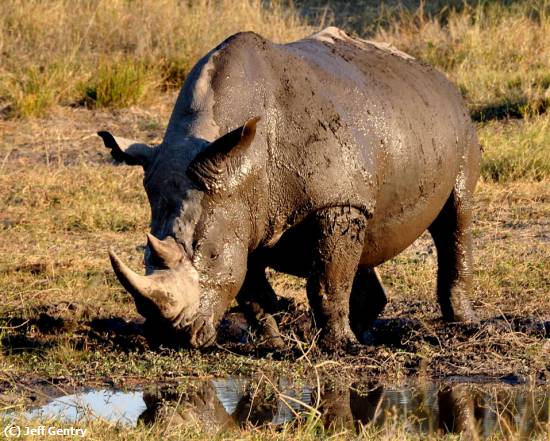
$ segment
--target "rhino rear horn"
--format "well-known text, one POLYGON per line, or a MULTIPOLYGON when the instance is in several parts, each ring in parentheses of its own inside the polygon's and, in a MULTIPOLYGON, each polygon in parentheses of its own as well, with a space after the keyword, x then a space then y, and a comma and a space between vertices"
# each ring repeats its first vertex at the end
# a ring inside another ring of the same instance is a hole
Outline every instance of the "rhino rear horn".
POLYGON ((115 137, 109 131, 101 131, 96 134, 101 137, 106 147, 110 149, 112 157, 118 162, 123 162, 128 165, 140 165, 145 168, 150 162, 154 153, 155 149, 145 144, 119 137, 115 137))
POLYGON ((151 253, 154 263, 165 268, 173 268, 181 261, 184 256, 182 249, 176 243, 172 238, 167 238, 163 240, 158 239, 153 235, 147 232, 147 243, 151 253))

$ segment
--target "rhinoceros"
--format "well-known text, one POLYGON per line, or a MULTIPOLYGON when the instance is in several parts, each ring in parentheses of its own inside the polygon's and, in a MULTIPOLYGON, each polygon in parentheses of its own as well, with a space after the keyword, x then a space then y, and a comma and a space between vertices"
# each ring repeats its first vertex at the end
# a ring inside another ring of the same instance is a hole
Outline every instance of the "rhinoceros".
POLYGON ((336 349, 358 346, 358 337, 381 311, 388 300, 375 268, 404 250, 428 229, 434 240, 438 256, 437 297, 444 320, 459 321, 476 319, 468 299, 472 283, 471 217, 473 192, 479 174, 480 150, 475 131, 458 90, 440 72, 389 45, 355 38, 332 26, 309 37, 286 44, 276 44, 252 32, 242 32, 228 38, 198 61, 183 84, 161 144, 155 147, 98 132, 116 160, 145 169, 143 182, 151 208, 151 226, 144 258, 146 275, 139 275, 128 267, 110 250, 111 263, 120 282, 133 297, 139 313, 145 317, 149 330, 193 348, 214 344, 221 319, 234 300, 249 307, 250 315, 280 344, 273 315, 276 297, 266 278, 266 268, 306 278, 308 300, 323 348, 336 349))

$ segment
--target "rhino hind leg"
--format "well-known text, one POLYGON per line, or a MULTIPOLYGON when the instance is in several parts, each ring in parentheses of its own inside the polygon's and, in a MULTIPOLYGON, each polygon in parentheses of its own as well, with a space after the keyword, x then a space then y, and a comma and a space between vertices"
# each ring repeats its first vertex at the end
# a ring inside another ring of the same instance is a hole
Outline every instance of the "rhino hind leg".
POLYGON ((373 323, 382 311, 387 303, 387 299, 385 290, 379 275, 375 268, 359 268, 355 276, 350 297, 350 325, 352 330, 358 339, 364 343, 368 340, 372 339, 372 335, 366 338, 365 333, 371 328, 373 323))
POLYGON ((244 313, 246 318, 260 336, 262 343, 266 348, 277 349, 283 348, 284 344, 276 321, 273 315, 278 312, 278 303, 276 294, 270 284, 265 274, 265 267, 249 265, 246 277, 242 287, 237 297, 237 300, 244 313))
POLYGON ((468 298, 472 289, 472 249, 471 226, 471 194, 463 194, 455 187, 441 212, 429 228, 437 250, 438 271, 437 280, 437 296, 444 320, 449 321, 474 321, 476 318, 468 298))
POLYGON ((316 244, 312 268, 308 278, 306 287, 309 302, 313 312, 316 324, 321 330, 321 346, 328 350, 345 349, 353 351, 358 342, 350 327, 349 318, 350 295, 364 245, 366 224, 367 220, 362 212, 350 207, 332 207, 315 212, 315 221, 313 225, 316 244))

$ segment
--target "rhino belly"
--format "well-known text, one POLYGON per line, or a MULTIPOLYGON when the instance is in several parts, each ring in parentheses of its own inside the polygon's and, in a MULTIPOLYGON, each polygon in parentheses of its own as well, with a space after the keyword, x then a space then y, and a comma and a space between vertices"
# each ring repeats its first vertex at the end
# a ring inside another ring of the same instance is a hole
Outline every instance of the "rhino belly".
MULTIPOLYGON (((392 212, 375 211, 372 216, 367 222, 364 250, 360 264, 367 267, 374 267, 397 255, 415 241, 431 224, 443 207, 452 190, 452 185, 444 181, 431 195, 422 201, 418 201, 414 207, 401 212, 401 208, 406 201, 395 201, 392 212), (397 215, 394 210, 400 211, 397 215)), ((308 216, 300 223, 287 230, 273 246, 262 248, 254 252, 251 258, 261 260, 263 264, 281 272, 301 277, 307 277, 311 269, 311 264, 315 257, 318 238, 314 233, 317 229, 314 224, 315 216, 308 216)))
POLYGON ((418 195, 414 198, 408 200, 405 194, 402 199, 394 198, 392 204, 378 207, 374 210, 373 215, 368 221, 363 254, 361 258, 361 265, 367 267, 374 267, 394 257, 404 250, 425 232, 441 211, 452 191, 454 183, 454 175, 442 176, 440 182, 434 182, 432 189, 429 194, 418 195))

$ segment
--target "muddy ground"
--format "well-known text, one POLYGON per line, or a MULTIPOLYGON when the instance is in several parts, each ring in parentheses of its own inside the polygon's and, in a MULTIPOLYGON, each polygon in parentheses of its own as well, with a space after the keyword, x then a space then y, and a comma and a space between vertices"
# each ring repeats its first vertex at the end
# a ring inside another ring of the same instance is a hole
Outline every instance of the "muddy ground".
POLYGON ((371 342, 356 355, 338 356, 319 352, 305 297, 304 280, 269 271, 269 277, 281 299, 280 320, 288 347, 284 351, 268 352, 248 329, 238 310, 227 315, 216 347, 203 351, 151 349, 143 335, 142 323, 130 299, 111 273, 106 251, 113 245, 136 270, 140 267, 149 216, 139 170, 114 165, 94 132, 106 128, 121 135, 151 142, 159 141, 174 97, 168 95, 146 110, 135 108, 115 113, 65 108, 43 120, 1 121, 0 168, 1 203, 0 218, 0 283, 3 301, 0 307, 0 401, 31 401, 32 391, 98 385, 133 387, 152 382, 176 383, 187 378, 268 373, 304 379, 335 375, 350 383, 361 377, 394 384, 411 376, 436 379, 470 378, 518 383, 547 384, 550 377, 550 188, 547 181, 501 184, 482 182, 478 185, 474 230, 476 276, 472 301, 481 319, 479 324, 446 324, 441 321, 435 297, 435 248, 426 233, 406 251, 379 268, 389 294, 389 303, 374 327, 371 342))

